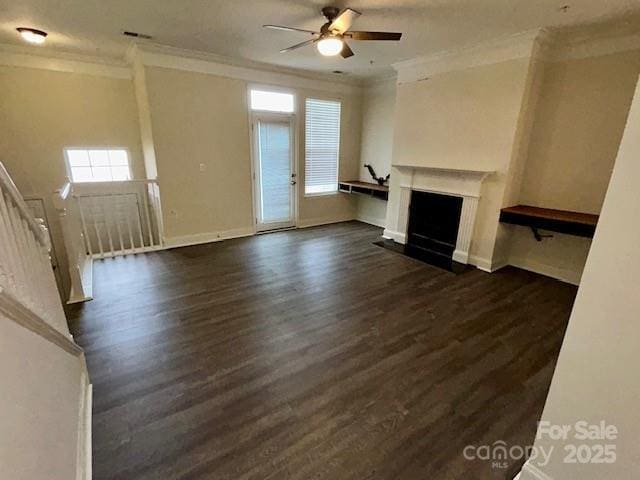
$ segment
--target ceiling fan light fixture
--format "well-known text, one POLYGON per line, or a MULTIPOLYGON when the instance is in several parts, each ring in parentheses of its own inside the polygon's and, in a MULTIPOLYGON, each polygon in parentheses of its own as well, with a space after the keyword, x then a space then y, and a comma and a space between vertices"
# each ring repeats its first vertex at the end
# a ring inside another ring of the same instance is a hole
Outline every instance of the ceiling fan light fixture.
POLYGON ((321 39, 317 42, 317 48, 320 53, 324 56, 334 56, 340 54, 344 46, 343 41, 341 38, 334 36, 329 36, 321 39))
POLYGON ((37 44, 42 44, 46 41, 47 33, 41 30, 30 28, 24 27, 20 27, 16 29, 26 42, 37 44))
POLYGON ((327 21, 321 27, 319 31, 310 30, 271 24, 264 24, 265 28, 310 34, 312 38, 279 51, 285 53, 304 47, 315 44, 320 54, 328 57, 340 55, 344 60, 354 56, 354 52, 345 40, 364 41, 399 41, 403 34, 398 32, 350 31, 351 27, 361 13, 350 8, 340 10, 336 7, 324 7, 321 12, 327 21))

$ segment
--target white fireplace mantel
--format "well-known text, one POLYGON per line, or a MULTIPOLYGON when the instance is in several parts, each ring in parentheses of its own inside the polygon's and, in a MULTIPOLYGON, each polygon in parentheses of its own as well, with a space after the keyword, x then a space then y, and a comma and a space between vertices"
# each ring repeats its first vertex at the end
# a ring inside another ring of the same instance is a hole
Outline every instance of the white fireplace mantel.
POLYGON ((402 244, 406 242, 411 194, 412 190, 429 192, 455 196, 463 198, 463 202, 456 246, 453 256, 454 260, 464 264, 468 263, 470 249, 478 204, 481 195, 482 183, 493 171, 457 169, 411 165, 397 165, 393 165, 399 174, 400 196, 397 206, 398 210, 395 216, 396 221, 395 225, 388 225, 384 232, 384 236, 402 244))
MULTIPOLYGON (((401 173, 401 186, 407 186, 412 187, 422 185, 427 185, 433 188, 425 190, 435 192, 455 195, 460 196, 472 196, 479 197, 482 184, 486 177, 494 173, 493 171, 460 169, 406 165, 392 165, 401 173), (443 189, 438 192, 438 188, 443 189)), ((421 188, 413 188, 419 190, 421 188)))
POLYGON ((490 174, 494 173, 494 171, 483 170, 479 170, 456 168, 440 167, 419 165, 401 164, 393 164, 392 166, 399 169, 410 170, 420 170, 436 172, 441 172, 455 174, 462 174, 467 176, 471 175, 478 176, 486 176, 490 174))

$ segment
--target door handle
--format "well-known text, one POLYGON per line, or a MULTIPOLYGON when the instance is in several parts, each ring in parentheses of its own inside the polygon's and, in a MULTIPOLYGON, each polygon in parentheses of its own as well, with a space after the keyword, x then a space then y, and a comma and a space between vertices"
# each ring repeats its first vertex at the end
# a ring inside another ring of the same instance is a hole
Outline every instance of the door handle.
POLYGON ((297 182, 294 180, 293 180, 289 183, 292 185, 296 185, 297 182))

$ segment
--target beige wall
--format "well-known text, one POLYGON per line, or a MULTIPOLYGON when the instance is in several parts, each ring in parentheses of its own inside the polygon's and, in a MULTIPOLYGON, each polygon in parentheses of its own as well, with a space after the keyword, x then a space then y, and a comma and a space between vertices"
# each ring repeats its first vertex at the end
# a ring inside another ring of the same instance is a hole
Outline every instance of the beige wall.
MULTIPOLYGON (((518 59, 505 62, 443 73, 424 80, 399 85, 396 99, 393 153, 393 164, 401 164, 447 168, 497 171, 485 181, 471 249, 472 260, 491 263, 497 233, 499 212, 503 199, 507 176, 514 149, 516 134, 529 75, 530 63, 528 59, 518 59)), ((399 176, 392 171, 391 193, 387 216, 387 225, 395 225, 398 210, 399 190, 393 179, 399 176)))
POLYGON ((16 480, 68 480, 76 478, 77 444, 79 430, 81 387, 80 379, 83 373, 83 367, 80 359, 73 356, 0 314, 0 380, 2 384, 0 399, 0 478, 16 480))
POLYGON ((130 153, 134 177, 145 177, 133 84, 131 80, 75 73, 58 72, 41 69, 1 66, 0 72, 0 159, 4 164, 23 195, 44 198, 51 226, 64 283, 64 289, 68 294, 68 284, 66 260, 59 227, 50 199, 51 193, 63 185, 67 175, 63 149, 70 146, 111 146, 126 147, 130 153))
MULTIPOLYGON (((375 170, 378 176, 386 176, 391 170, 394 124, 394 115, 396 95, 396 78, 382 82, 376 83, 366 88, 363 93, 362 123, 361 156, 359 167, 359 180, 369 182, 373 181, 368 171, 364 168, 364 164, 371 164, 375 170)), ((379 199, 362 196, 357 197, 357 218, 363 221, 384 227, 386 216, 387 202, 379 199)))
POLYGON ((534 125, 520 201, 524 204, 590 213, 599 213, 607 188, 640 68, 640 50, 603 56, 555 62, 546 65, 544 85, 534 125))
MULTIPOLYGON (((640 51, 628 51, 604 56, 558 61, 546 64, 542 89, 533 127, 520 194, 515 203, 590 213, 599 213, 607 188, 640 67, 640 51)), ((577 284, 580 279, 590 244, 588 239, 553 233, 554 237, 537 243, 527 228, 512 227, 509 263, 577 284)))
POLYGON ((521 102, 528 65, 528 59, 518 59, 495 64, 442 73, 421 81, 400 84, 398 88, 395 117, 393 164, 430 166, 446 168, 481 170, 494 170, 508 166, 516 126, 521 107, 521 102))
POLYGON ((243 81, 210 75, 148 66, 145 71, 164 220, 165 236, 169 238, 208 233, 252 229, 250 150, 246 87, 243 81), (200 172, 200 164, 204 164, 206 171, 200 172))
MULTIPOLYGON (((170 244, 176 244, 252 233, 254 228, 250 141, 250 115, 247 103, 249 82, 210 74, 189 72, 170 68, 145 67, 145 73, 151 123, 163 208, 165 234, 170 244), (200 172, 200 164, 205 164, 205 172, 200 172)), ((340 149, 339 179, 356 179, 360 150, 361 99, 359 94, 330 93, 299 88, 290 88, 297 98, 297 149, 299 182, 298 211, 298 225, 303 226, 355 218, 355 200, 344 194, 304 197, 304 101, 306 97, 336 99, 342 102, 342 133, 340 149)))
MULTIPOLYGON (((640 275, 640 191, 636 185, 640 176, 640 88, 639 84, 615 165, 597 229, 560 354, 541 420, 558 425, 573 425, 582 419, 594 425, 602 421, 615 426, 619 432, 616 440, 593 441, 575 440, 571 431, 567 441, 554 441, 546 436, 536 441, 536 446, 555 449, 548 466, 538 466, 535 461, 529 462, 549 478, 560 480, 637 479, 640 454, 637 442, 640 437, 640 417, 638 413, 638 400, 640 396, 640 378, 635 369, 640 342, 638 279, 640 275), (566 444, 615 444, 617 460, 610 464, 572 464, 564 462, 566 444)), ((543 477, 526 466, 520 480, 534 480, 543 477)))

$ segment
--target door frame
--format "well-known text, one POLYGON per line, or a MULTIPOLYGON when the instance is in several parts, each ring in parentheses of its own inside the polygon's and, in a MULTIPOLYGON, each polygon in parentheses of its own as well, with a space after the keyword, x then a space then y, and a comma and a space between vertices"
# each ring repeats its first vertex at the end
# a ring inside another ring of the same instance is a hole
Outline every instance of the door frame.
POLYGON ((255 231, 258 233, 287 228, 296 228, 298 221, 298 191, 299 181, 297 169, 296 131, 296 118, 294 113, 286 113, 259 111, 251 111, 251 159, 254 220, 255 231), (290 162, 291 180, 295 182, 291 187, 291 220, 285 222, 267 223, 260 223, 261 207, 260 202, 262 197, 262 193, 260 188, 261 170, 259 165, 258 124, 261 120, 266 121, 270 120, 275 121, 288 122, 290 130, 290 162))

